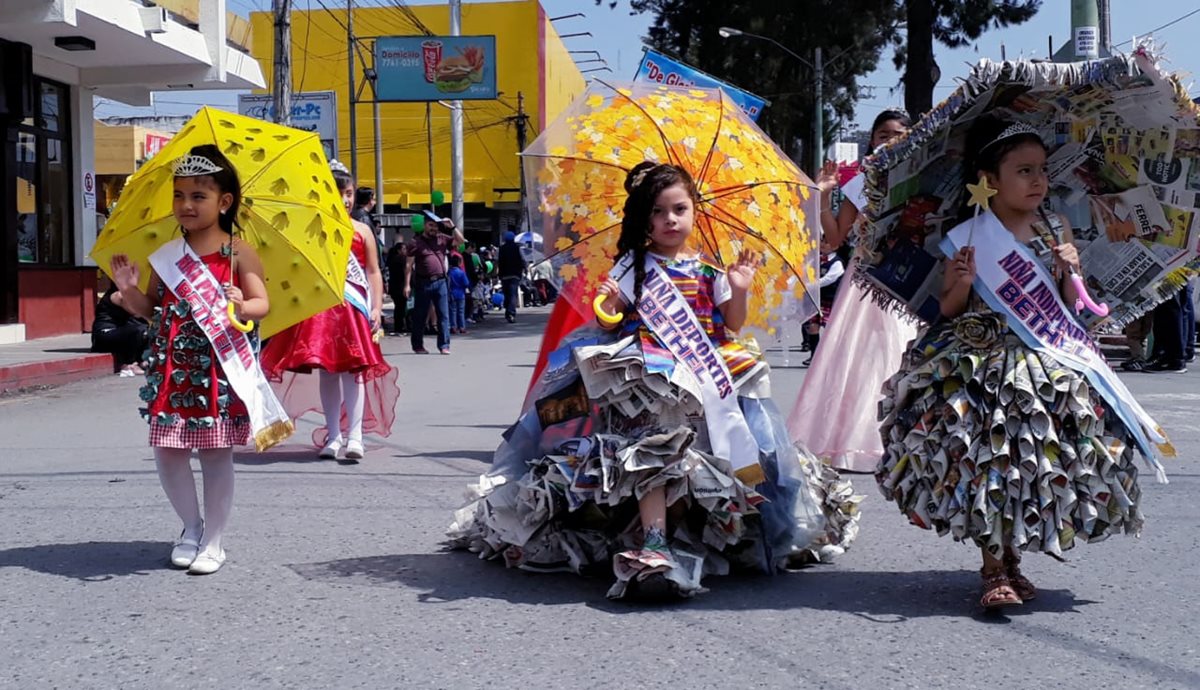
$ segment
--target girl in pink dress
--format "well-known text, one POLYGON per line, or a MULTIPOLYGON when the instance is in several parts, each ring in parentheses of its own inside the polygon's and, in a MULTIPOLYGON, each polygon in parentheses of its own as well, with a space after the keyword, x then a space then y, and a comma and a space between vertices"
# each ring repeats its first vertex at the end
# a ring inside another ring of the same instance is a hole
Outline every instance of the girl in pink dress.
MULTIPOLYGON (((788 421, 788 430, 792 439, 803 444, 814 454, 837 469, 855 472, 873 472, 883 452, 876 416, 883 383, 898 367, 905 345, 916 336, 915 324, 881 310, 852 279, 858 261, 855 257, 842 281, 831 312, 828 327, 814 356, 788 421)), ((865 209, 864 176, 861 172, 842 186, 843 201, 835 218, 829 201, 836 184, 836 164, 826 164, 818 180, 822 195, 823 251, 833 251, 843 244, 865 209)), ((889 110, 880 114, 873 123, 871 144, 872 150, 905 133, 910 120, 904 112, 889 110)))
MULTIPOLYGON (((390 435, 398 395, 397 370, 385 361, 374 335, 380 328, 383 289, 374 235, 366 225, 352 220, 354 229, 344 302, 312 317, 272 337, 262 352, 262 368, 268 379, 273 382, 288 413, 295 419, 310 411, 322 411, 326 424, 314 432, 313 439, 321 459, 337 459, 343 450, 345 461, 356 462, 364 457, 363 433, 390 435)), ((355 191, 354 181, 344 166, 336 161, 331 164, 334 179, 349 210, 355 191)))

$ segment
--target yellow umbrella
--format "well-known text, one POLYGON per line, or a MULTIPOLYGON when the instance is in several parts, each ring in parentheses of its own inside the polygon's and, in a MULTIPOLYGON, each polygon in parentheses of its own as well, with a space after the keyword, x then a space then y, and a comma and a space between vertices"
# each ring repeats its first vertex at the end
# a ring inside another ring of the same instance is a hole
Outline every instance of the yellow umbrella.
POLYGON ((204 107, 156 156, 131 177, 90 255, 106 273, 113 254, 126 254, 141 265, 144 290, 149 282, 148 256, 179 233, 179 227, 173 215, 173 164, 197 145, 216 144, 235 166, 242 186, 242 204, 238 219, 241 237, 254 246, 262 260, 271 307, 270 314, 261 322, 261 335, 265 338, 341 302, 350 248, 354 230, 316 134, 204 107))
POLYGON ((643 160, 671 163, 687 170, 696 182, 701 199, 697 208, 693 248, 724 264, 734 260, 743 249, 756 251, 765 258, 751 288, 748 326, 773 337, 784 322, 801 323, 816 311, 819 230, 816 186, 720 89, 674 88, 656 84, 611 85, 597 80, 523 152, 529 196, 537 206, 533 221, 541 228, 548 256, 563 282, 562 294, 590 320, 592 297, 613 264, 626 195, 623 186, 628 171, 643 160))

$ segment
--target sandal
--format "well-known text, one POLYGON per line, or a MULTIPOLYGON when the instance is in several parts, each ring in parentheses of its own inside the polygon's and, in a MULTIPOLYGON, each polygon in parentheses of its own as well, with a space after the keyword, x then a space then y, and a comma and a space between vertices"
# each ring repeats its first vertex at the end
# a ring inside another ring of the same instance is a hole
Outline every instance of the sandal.
POLYGON ((1019 568, 1020 559, 1014 556, 1006 556, 1004 559, 1006 574, 1012 588, 1023 601, 1030 601, 1036 599, 1037 595, 1037 590, 1033 583, 1022 574, 1019 568))
POLYGON ((994 609, 1007 606, 1020 605, 1024 602, 1014 589, 1010 580, 1004 569, 998 569, 990 571, 981 568, 981 574, 983 578, 983 593, 980 600, 981 606, 986 609, 994 609))

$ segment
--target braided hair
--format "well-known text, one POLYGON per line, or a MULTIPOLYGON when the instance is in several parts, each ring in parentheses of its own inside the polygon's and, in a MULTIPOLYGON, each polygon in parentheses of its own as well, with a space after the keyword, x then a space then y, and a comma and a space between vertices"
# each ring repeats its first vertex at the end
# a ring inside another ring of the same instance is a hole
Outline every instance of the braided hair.
POLYGON ((628 196, 624 205, 620 236, 617 245, 617 260, 621 259, 627 254, 631 255, 635 279, 634 284, 634 308, 640 300, 645 276, 645 259, 651 244, 651 216, 658 197, 665 190, 676 185, 682 185, 692 199, 694 205, 699 206, 699 195, 694 181, 687 171, 677 166, 644 161, 629 171, 624 184, 628 196))

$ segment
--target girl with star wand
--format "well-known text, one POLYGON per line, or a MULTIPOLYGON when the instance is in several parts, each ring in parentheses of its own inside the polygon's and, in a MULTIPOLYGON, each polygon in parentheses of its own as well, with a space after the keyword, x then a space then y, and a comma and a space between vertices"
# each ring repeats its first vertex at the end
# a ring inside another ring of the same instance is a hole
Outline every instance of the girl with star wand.
POLYGON ((941 319, 914 342, 899 371, 885 384, 881 431, 887 450, 875 474, 885 497, 895 502, 913 524, 979 546, 983 562, 981 606, 990 608, 1018 605, 1036 598, 1037 590, 1020 569, 1020 554, 1038 550, 1059 558, 1078 541, 1099 541, 1117 532, 1138 533, 1143 524, 1136 458, 1139 453, 1165 482, 1153 445, 1166 455, 1172 452, 1157 424, 1140 408, 1101 357, 1094 342, 1066 306, 1082 296, 1071 276, 1080 273, 1079 256, 1066 220, 1041 210, 1047 192, 1046 147, 1036 129, 984 116, 973 127, 967 139, 967 173, 979 175, 979 183, 968 185, 976 214, 948 233, 941 249, 947 257, 940 302, 941 319))

